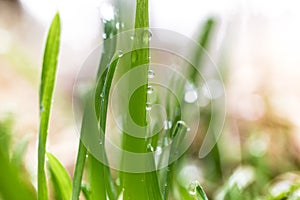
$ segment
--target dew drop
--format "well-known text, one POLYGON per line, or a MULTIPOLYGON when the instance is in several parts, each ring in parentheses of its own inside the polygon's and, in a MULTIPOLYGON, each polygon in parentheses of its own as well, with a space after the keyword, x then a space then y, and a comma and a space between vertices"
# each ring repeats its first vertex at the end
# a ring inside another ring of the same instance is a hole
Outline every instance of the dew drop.
POLYGON ((100 94, 100 98, 103 98, 104 97, 104 93, 102 91, 100 94))
POLYGON ((86 158, 90 157, 88 156, 90 155, 86 154, 86 158))
POLYGON ((193 102, 197 101, 198 97, 196 90, 190 90, 186 92, 184 98, 185 102, 190 103, 195 103, 193 102))
POLYGON ((44 112, 44 107, 42 106, 40 106, 40 111, 41 113, 44 112))
POLYGON ((129 39, 134 40, 134 36, 133 35, 129 37, 131 38, 129 39))
POLYGON ((120 23, 118 21, 115 26, 116 26, 116 29, 119 29, 120 27, 120 23))
POLYGON ((155 76, 155 72, 152 70, 148 70, 148 77, 149 79, 153 79, 155 76))
POLYGON ((159 146, 157 146, 156 151, 156 155, 161 155, 162 153, 162 148, 159 146))
POLYGON ((152 109, 152 104, 148 102, 146 104, 146 110, 149 111, 152 109))
POLYGON ((116 185, 119 186, 120 186, 120 178, 118 177, 115 181, 116 185))
POLYGON ((196 188, 199 184, 199 182, 197 181, 192 181, 188 187, 188 190, 189 194, 194 195, 196 194, 196 188))
POLYGON ((151 40, 152 36, 152 32, 149 30, 145 30, 144 32, 143 30, 142 36, 143 42, 147 43, 147 42, 151 40))
POLYGON ((123 51, 121 50, 118 51, 118 56, 119 58, 123 56, 123 51))
POLYGON ((100 139, 99 144, 102 145, 103 143, 102 139, 101 141, 100 139))
POLYGON ((150 94, 152 94, 154 90, 152 86, 148 85, 147 89, 147 93, 150 94))
POLYGON ((103 33, 102 36, 103 39, 107 39, 108 37, 106 33, 103 33))
POLYGON ((165 120, 164 123, 164 129, 167 130, 172 128, 172 121, 168 120, 165 120))
POLYGON ((147 146, 147 150, 151 151, 152 153, 154 150, 153 146, 149 143, 147 146))

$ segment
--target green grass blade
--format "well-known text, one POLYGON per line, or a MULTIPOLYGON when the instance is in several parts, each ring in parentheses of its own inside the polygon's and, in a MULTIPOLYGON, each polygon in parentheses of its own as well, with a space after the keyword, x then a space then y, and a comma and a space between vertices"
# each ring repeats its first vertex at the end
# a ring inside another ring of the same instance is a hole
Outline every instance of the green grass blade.
POLYGON ((81 186, 81 190, 85 198, 85 200, 91 200, 91 191, 89 187, 85 184, 82 184, 81 186))
MULTIPOLYGON (((102 88, 102 93, 105 98, 101 101, 100 112, 100 124, 101 130, 105 133, 106 130, 107 112, 109 100, 109 94, 112 83, 112 82, 119 59, 115 59, 111 64, 108 70, 103 89, 102 88)), ((118 195, 114 184, 111 176, 109 167, 105 165, 103 165, 104 175, 107 192, 109 198, 112 199, 116 199, 118 195)), ((105 143, 105 138, 101 138, 103 142, 102 148, 103 156, 105 159, 106 163, 108 163, 106 156, 104 147, 105 143)))
POLYGON ((88 164, 89 168, 89 179, 91 190, 91 199, 96 200, 106 200, 106 187, 104 177, 105 176, 103 168, 103 164, 90 154, 89 155, 89 160, 88 164))
POLYGON ((181 146, 186 133, 188 131, 189 127, 182 121, 178 121, 170 136, 172 140, 171 148, 169 158, 169 163, 171 163, 168 167, 168 169, 166 173, 166 180, 164 185, 163 192, 164 199, 168 199, 169 188, 172 186, 172 182, 173 176, 172 178, 174 167, 174 161, 178 153, 181 146))
MULTIPOLYGON (((103 42, 103 53, 102 53, 98 71, 97 76, 97 80, 95 94, 95 109, 97 118, 100 125, 101 131, 105 132, 106 127, 107 109, 110 89, 116 66, 117 60, 111 63, 113 57, 115 53, 116 45, 116 37, 114 37, 118 31, 116 27, 117 20, 113 19, 111 20, 104 20, 104 32, 106 36, 103 42), (100 73, 105 69, 104 74, 100 73), (104 98, 99 98, 101 96, 104 98)), ((116 199, 118 195, 114 184, 111 176, 109 167, 100 162, 91 155, 90 158, 90 168, 89 172, 90 176, 90 186, 92 191, 98 191, 91 193, 91 198, 96 199, 106 199, 106 193, 110 199, 116 199)), ((99 145, 99 149, 102 156, 107 162, 105 150, 104 145, 105 139, 103 134, 100 134, 100 139, 103 143, 103 145, 99 145)))
POLYGON ((71 199, 74 200, 78 200, 79 198, 80 193, 81 189, 81 182, 82 180, 85 163, 87 152, 88 151, 80 139, 79 144, 79 145, 76 162, 73 179, 72 186, 72 194, 71 199))
POLYGON ((60 36, 60 18, 58 12, 54 18, 51 25, 48 35, 44 54, 41 80, 40 91, 40 123, 39 130, 38 153, 38 199, 43 200, 48 200, 48 194, 46 181, 45 166, 45 162, 46 144, 48 128, 51 105, 54 86, 55 82, 57 62, 59 52, 60 36))
POLYGON ((208 200, 207 196, 205 192, 200 184, 197 184, 196 188, 196 192, 197 198, 199 200, 208 200))
MULTIPOLYGON (((197 70, 201 70, 202 63, 205 55, 205 53, 202 49, 207 50, 213 31, 214 25, 215 27, 215 23, 214 19, 210 18, 209 17, 205 23, 198 37, 198 44, 203 48, 199 48, 195 50, 194 54, 195 54, 193 59, 194 59, 193 63, 196 63, 198 68, 197 70)), ((192 68, 191 74, 190 72, 190 77, 193 83, 196 83, 197 79, 197 76, 199 76, 199 72, 194 69, 195 66, 190 68, 192 68)))
MULTIPOLYGON (((118 58, 111 63, 112 58, 115 52, 116 44, 116 38, 112 37, 117 33, 115 22, 116 23, 115 19, 110 21, 105 21, 104 24, 105 34, 111 39, 105 39, 103 45, 103 53, 101 57, 100 63, 97 76, 97 82, 95 94, 95 107, 96 115, 100 124, 101 131, 105 134, 106 127, 107 109, 109 97, 109 93, 112 81, 118 60, 118 58), (105 70, 103 74, 100 73, 104 68, 105 70), (103 98, 99 98, 101 95, 103 98), (107 70, 105 68, 108 66, 107 70)), ((97 192, 92 192, 91 194, 91 198, 96 199, 106 199, 106 192, 110 199, 116 199, 118 194, 116 190, 111 176, 109 167, 100 162, 92 156, 90 158, 90 172, 91 190, 96 191, 97 188, 97 192)), ((103 134, 100 134, 100 139, 103 143, 103 145, 99 145, 99 149, 102 156, 107 162, 106 155, 104 145, 105 139, 103 134)))
POLYGON ((11 142, 12 120, 9 116, 1 121, 0 122, 0 152, 1 150, 4 154, 5 152, 6 157, 9 157, 9 153, 11 142))
MULTIPOLYGON (((110 199, 116 199, 118 195, 109 170, 108 166, 107 166, 100 162, 95 158, 91 154, 90 159, 90 178, 91 190, 94 191, 96 187, 98 192, 91 192, 91 199, 106 199, 106 192, 110 199)), ((119 59, 115 59, 110 65, 106 73, 104 73, 97 83, 97 91, 101 91, 103 98, 100 102, 99 111, 99 118, 101 130, 105 133, 106 129, 107 107, 108 107, 109 93, 112 82, 114 75, 115 70, 119 59)), ((104 145, 100 145, 99 149, 102 156, 107 162, 104 145)), ((100 140, 104 143, 105 139, 103 135, 104 134, 100 134, 100 140)), ((95 99, 95 105, 97 110, 97 102, 95 99)), ((100 97, 100 92, 98 96, 96 92, 96 97, 100 97)))
POLYGON ((72 186, 70 177, 68 173, 64 167, 55 156, 50 153, 46 153, 47 157, 48 167, 51 175, 52 183, 54 187, 56 196, 56 198, 64 199, 65 200, 69 200, 71 196, 72 186))
MULTIPOLYGON (((130 199, 133 200, 148 199, 148 187, 152 188, 150 183, 145 182, 146 177, 146 173, 137 173, 121 172, 121 183, 124 190, 123 195, 123 199, 126 200, 130 199)), ((129 104, 129 112, 131 115, 133 121, 137 124, 141 126, 146 126, 146 111, 145 107, 147 99, 147 85, 144 85, 135 91, 131 97, 129 104)), ((135 29, 141 28, 145 28, 147 30, 149 26, 148 11, 148 0, 136 0, 135 29)), ((125 151, 140 153, 146 152, 147 148, 146 147, 147 145, 145 139, 136 138, 124 132, 123 137, 123 147, 125 151)), ((149 51, 148 47, 143 49, 139 49, 132 52, 131 59, 130 70, 141 65, 149 64, 149 51)), ((141 35, 136 32, 134 36, 133 44, 135 48, 142 41, 147 42, 144 46, 149 46, 148 40, 144 41, 141 35)), ((140 77, 131 77, 130 80, 135 81, 136 78, 144 79, 148 82, 148 70, 146 67, 142 73, 141 71, 140 77)), ((123 161, 121 162, 126 162, 127 158, 123 156, 123 161)), ((131 83, 129 83, 129 91, 131 86, 130 87, 131 83)), ((140 134, 146 134, 145 132, 140 134)))

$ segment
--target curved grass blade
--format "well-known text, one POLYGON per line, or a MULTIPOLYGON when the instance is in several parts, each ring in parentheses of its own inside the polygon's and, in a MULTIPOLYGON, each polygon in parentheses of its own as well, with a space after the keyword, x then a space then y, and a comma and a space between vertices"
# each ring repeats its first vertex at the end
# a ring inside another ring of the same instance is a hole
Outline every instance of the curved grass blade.
POLYGON ((76 200, 80 198, 79 197, 81 189, 80 187, 83 175, 83 174, 85 163, 87 152, 88 151, 80 139, 78 150, 76 162, 73 179, 72 186, 72 194, 71 198, 72 200, 76 200))
POLYGON ((195 187, 196 191, 197 199, 200 200, 208 200, 207 196, 202 187, 199 183, 196 185, 196 189, 195 187))
POLYGON ((64 167, 55 156, 50 153, 46 153, 48 165, 48 168, 50 172, 51 176, 52 183, 54 188, 54 193, 56 197, 56 199, 60 199, 69 200, 71 196, 72 186, 70 177, 68 173, 64 167))
MULTIPOLYGON (((109 93, 112 82, 117 64, 118 60, 119 59, 115 59, 112 63, 111 61, 113 56, 115 52, 116 44, 116 38, 112 37, 117 33, 115 20, 113 20, 104 22, 105 34, 111 39, 107 40, 104 40, 103 47, 103 54, 102 54, 98 71, 97 78, 98 81, 96 86, 95 97, 95 107, 96 115, 100 124, 101 133, 105 133, 106 129, 107 107, 108 107, 109 93), (101 70, 105 69, 104 73, 101 76, 101 70), (102 96, 102 98, 98 97, 102 96)), ((100 162, 96 159, 91 156, 90 168, 91 186, 91 190, 95 192, 95 188, 102 191, 92 193, 92 198, 93 196, 97 199, 106 199, 106 193, 110 199, 116 199, 118 195, 114 184, 111 176, 109 167, 100 162)), ((107 160, 105 150, 105 139, 103 134, 100 134, 100 139, 103 144, 99 146, 102 157, 107 160)))
POLYGON ((177 153, 182 145, 183 140, 187 131, 188 131, 189 127, 182 121, 178 121, 170 136, 172 140, 171 148, 169 158, 169 163, 171 163, 168 167, 168 169, 166 173, 165 184, 164 183, 163 193, 164 199, 168 199, 169 188, 172 186, 172 178, 174 166, 174 158, 176 157, 177 153))
POLYGON ((198 40, 198 44, 203 48, 199 48, 195 50, 194 54, 193 63, 196 63, 198 68, 199 69, 195 69, 196 66, 191 66, 190 78, 193 83, 195 84, 197 80, 197 77, 199 73, 198 71, 203 69, 201 69, 203 65, 203 61, 205 53, 203 50, 207 50, 213 31, 214 25, 215 27, 215 22, 213 18, 208 18, 210 19, 207 19, 199 35, 198 40))
POLYGON ((85 200, 91 200, 91 191, 89 187, 87 186, 89 185, 83 184, 81 186, 81 190, 85 198, 85 200))
POLYGON ((59 51, 60 37, 60 18, 58 12, 54 18, 51 25, 48 35, 44 54, 42 72, 41 80, 39 101, 40 107, 40 123, 39 130, 38 153, 38 199, 43 200, 48 200, 48 193, 46 181, 45 166, 45 162, 46 144, 48 128, 51 105, 53 92, 55 81, 57 63, 59 51))
MULTIPOLYGON (((104 21, 104 32, 107 37, 104 41, 103 46, 103 50, 97 75, 97 80, 95 92, 95 97, 94 101, 96 114, 98 121, 100 121, 100 126, 102 131, 105 132, 106 120, 107 109, 109 94, 110 87, 113 77, 117 62, 118 61, 113 62, 111 65, 107 67, 108 64, 110 64, 112 57, 115 53, 116 39, 112 37, 117 33, 115 20, 108 21, 104 21), (100 101, 100 96, 101 92, 103 97, 103 101, 100 101), (111 38, 108 40, 106 39, 111 38)), ((104 165, 91 155, 89 156, 90 164, 89 172, 90 180, 90 184, 91 190, 96 191, 90 194, 90 198, 101 199, 106 199, 106 192, 110 199, 117 199, 117 193, 108 167, 104 165)), ((87 150, 81 141, 80 141, 77 160, 74 174, 73 185, 72 200, 75 200, 79 198, 80 188, 84 166, 87 150)), ((99 148, 105 159, 106 157, 105 150, 103 144, 99 148)), ((84 131, 85 127, 85 122, 88 117, 84 114, 83 118, 82 131, 84 131)), ((100 140, 104 142, 104 138, 102 134, 100 134, 100 140)))

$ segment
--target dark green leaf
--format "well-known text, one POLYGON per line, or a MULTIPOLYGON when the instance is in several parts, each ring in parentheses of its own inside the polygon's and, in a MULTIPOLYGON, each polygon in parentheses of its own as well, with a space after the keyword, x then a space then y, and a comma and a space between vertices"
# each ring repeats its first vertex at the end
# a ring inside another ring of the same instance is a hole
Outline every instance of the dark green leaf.
POLYGON ((68 173, 64 167, 55 156, 50 153, 47 153, 48 162, 48 166, 51 176, 52 183, 54 187, 56 196, 57 197, 64 200, 69 200, 71 196, 72 186, 70 177, 68 173))

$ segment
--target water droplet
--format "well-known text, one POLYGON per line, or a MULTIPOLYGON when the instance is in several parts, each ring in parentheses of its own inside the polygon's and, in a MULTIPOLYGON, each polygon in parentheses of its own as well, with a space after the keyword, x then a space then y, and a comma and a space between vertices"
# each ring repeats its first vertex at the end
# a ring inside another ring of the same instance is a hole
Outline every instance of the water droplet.
POLYGON ((101 141, 100 139, 99 144, 102 145, 103 143, 102 139, 101 141))
POLYGON ((198 95, 196 91, 197 90, 190 90, 186 92, 184 98, 185 102, 189 103, 193 103, 198 99, 198 95))
POLYGON ((88 156, 90 155, 86 154, 86 158, 90 157, 88 156))
POLYGON ((156 151, 156 155, 161 155, 162 153, 162 148, 159 146, 157 146, 155 153, 156 151))
POLYGON ((120 27, 120 23, 118 21, 116 24, 116 29, 119 29, 120 27))
POLYGON ((197 181, 192 181, 188 187, 188 190, 191 195, 195 195, 196 193, 196 188, 199 184, 199 182, 197 181))
POLYGON ((142 36, 143 42, 147 43, 148 42, 151 40, 152 36, 152 32, 149 30, 144 30, 142 34, 142 36))
POLYGON ((116 185, 119 186, 120 186, 120 178, 118 177, 115 181, 116 185))
POLYGON ((172 128, 172 121, 168 120, 165 120, 164 123, 164 129, 167 130, 172 128))
POLYGON ((147 150, 151 151, 152 153, 154 150, 153 146, 149 143, 147 146, 147 150))
POLYGON ((146 110, 149 111, 152 109, 152 104, 148 102, 146 104, 146 110))
POLYGON ((138 57, 137 51, 133 51, 131 57, 132 62, 135 63, 137 61, 138 57))
POLYGON ((148 85, 147 89, 147 93, 150 94, 152 94, 154 90, 152 86, 148 85))
POLYGON ((41 113, 44 112, 44 107, 42 106, 40 106, 40 111, 41 113))
POLYGON ((153 79, 155 76, 155 72, 152 70, 148 70, 148 77, 149 79, 153 79))
POLYGON ((129 39, 134 40, 134 36, 133 35, 129 37, 131 38, 129 39))
POLYGON ((103 33, 102 36, 103 39, 107 39, 108 37, 106 33, 103 33))
POLYGON ((123 51, 121 50, 118 51, 118 56, 119 58, 123 56, 123 51))
POLYGON ((103 98, 104 97, 104 93, 102 91, 100 94, 100 98, 103 98))

